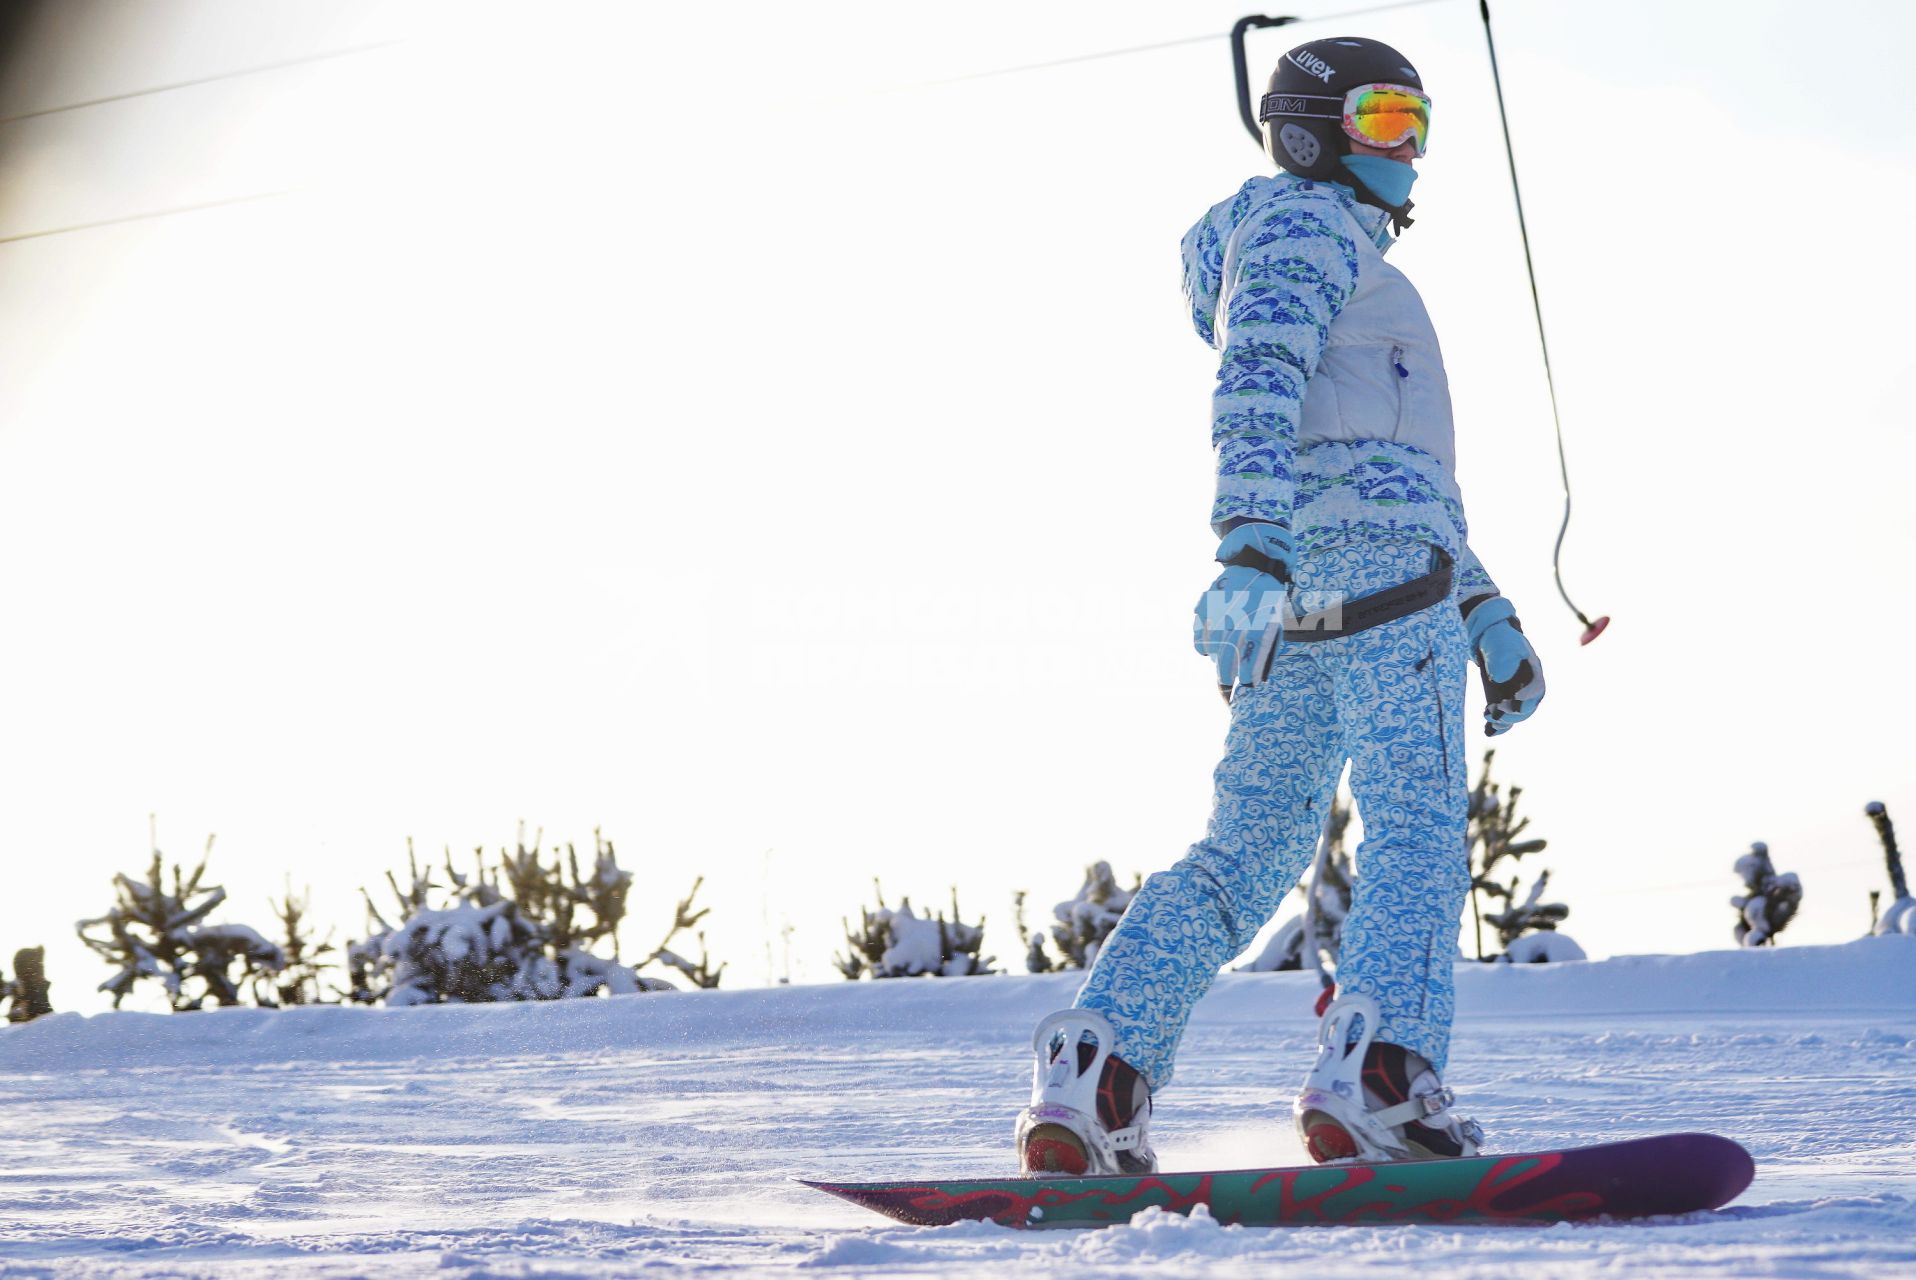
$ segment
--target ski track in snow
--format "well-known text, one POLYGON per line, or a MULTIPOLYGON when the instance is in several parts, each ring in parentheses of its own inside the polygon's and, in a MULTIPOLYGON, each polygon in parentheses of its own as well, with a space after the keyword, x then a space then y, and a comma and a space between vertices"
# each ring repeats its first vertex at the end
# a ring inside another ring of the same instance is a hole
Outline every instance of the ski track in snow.
MULTIPOLYGON (((1542 1226, 1247 1229, 1152 1212, 1130 1225, 1091 1231, 1019 1232, 986 1224, 907 1229, 790 1182, 790 1177, 988 1176, 1006 1167, 1012 1117, 1028 1089, 1027 1029, 1069 998, 1078 976, 921 980, 761 991, 643 995, 559 1005, 57 1017, 0 1034, 0 1276, 614 1276, 705 1271, 731 1276, 1379 1276, 1883 1276, 1916 1270, 1916 939, 1885 938, 1850 945, 1463 972, 1451 1080, 1500 1150, 1523 1150, 1698 1128, 1738 1137, 1757 1157, 1757 1183, 1726 1211, 1648 1222, 1542 1226)), ((1309 976, 1226 975, 1200 1012, 1154 1124, 1168 1169, 1301 1163, 1286 1111, 1315 1039, 1309 976)))

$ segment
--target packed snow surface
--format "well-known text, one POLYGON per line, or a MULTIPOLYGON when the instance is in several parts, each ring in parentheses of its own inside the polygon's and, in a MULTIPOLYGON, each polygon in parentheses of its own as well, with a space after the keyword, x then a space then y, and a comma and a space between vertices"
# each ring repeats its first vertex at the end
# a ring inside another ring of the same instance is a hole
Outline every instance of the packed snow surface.
MULTIPOLYGON (((1741 1139, 1757 1157, 1757 1182, 1729 1209, 1664 1221, 1547 1226, 1244 1229, 1157 1214, 1103 1230, 1026 1234, 986 1224, 906 1229, 790 1181, 794 1175, 848 1179, 998 1174, 1008 1166, 1011 1120, 1028 1087, 1028 1028, 1069 999, 1078 975, 914 979, 733 992, 655 993, 539 1004, 55 1016, 0 1032, 0 1276, 600 1276, 709 1271, 730 1276, 1367 1276, 1883 1276, 1916 1272, 1916 938, 1890 935, 1840 947, 1767 949, 1540 966, 1464 966, 1450 1080, 1501 1150, 1535 1149, 1678 1130, 1711 1130, 1741 1139)), ((1154 1124, 1169 1169, 1301 1163, 1285 1110, 1314 1042, 1312 976, 1227 973, 1200 1010, 1154 1124)))

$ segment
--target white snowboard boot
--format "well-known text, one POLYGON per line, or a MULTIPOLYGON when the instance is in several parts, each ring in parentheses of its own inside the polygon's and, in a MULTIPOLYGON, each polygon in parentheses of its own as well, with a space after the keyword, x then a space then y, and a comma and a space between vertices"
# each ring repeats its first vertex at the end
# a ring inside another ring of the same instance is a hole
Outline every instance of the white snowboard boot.
POLYGON ((1115 1033, 1106 1019, 1091 1010, 1071 1009, 1050 1015, 1039 1023, 1033 1038, 1035 1058, 1032 1101, 1016 1120, 1015 1137, 1021 1171, 1027 1174, 1103 1175, 1154 1173, 1157 1161, 1145 1137, 1151 1108, 1147 1085, 1134 1069, 1111 1054, 1115 1033))
POLYGON ((1372 1039, 1381 1017, 1374 998, 1354 993, 1340 998, 1327 1009, 1320 1026, 1318 1058, 1295 1102, 1293 1112, 1296 1128, 1311 1158, 1321 1163, 1339 1160, 1388 1161, 1477 1155, 1484 1136, 1480 1125, 1451 1111, 1455 1098, 1426 1060, 1401 1046, 1372 1039), (1354 1024, 1362 1023, 1353 1041, 1354 1024))

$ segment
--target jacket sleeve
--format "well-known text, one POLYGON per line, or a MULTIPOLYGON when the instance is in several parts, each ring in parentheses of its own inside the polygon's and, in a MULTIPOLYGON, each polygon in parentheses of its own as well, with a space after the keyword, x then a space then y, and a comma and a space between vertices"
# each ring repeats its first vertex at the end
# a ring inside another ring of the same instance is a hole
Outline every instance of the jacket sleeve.
POLYGON ((1466 542, 1456 567, 1453 591, 1460 601, 1468 601, 1476 597, 1501 594, 1500 590, 1473 549, 1466 542))
POLYGON ((1501 596, 1500 590, 1472 548, 1466 542, 1455 569, 1452 597, 1457 603, 1462 619, 1468 624, 1473 613, 1487 602, 1501 596))
POLYGON ((1282 201, 1240 228, 1237 252, 1225 254, 1219 374, 1213 404, 1213 444, 1217 458, 1217 479, 1211 523, 1220 536, 1232 525, 1264 520, 1290 527, 1294 493, 1293 460, 1306 384, 1318 365, 1331 325, 1356 290, 1359 257, 1348 221, 1336 206, 1313 200, 1282 201))

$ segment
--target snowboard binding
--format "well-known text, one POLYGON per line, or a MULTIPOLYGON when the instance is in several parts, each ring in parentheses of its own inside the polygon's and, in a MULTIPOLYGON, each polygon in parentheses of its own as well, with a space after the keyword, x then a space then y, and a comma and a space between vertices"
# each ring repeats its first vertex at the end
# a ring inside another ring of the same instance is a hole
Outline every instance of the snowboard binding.
POLYGON ((1043 1018, 1033 1034, 1034 1079, 1031 1103, 1016 1120, 1015 1137, 1020 1167, 1026 1175, 1059 1174, 1074 1176, 1154 1173, 1157 1163, 1146 1137, 1151 1102, 1136 1072, 1111 1054, 1116 1035, 1107 1020, 1092 1010, 1070 1009, 1043 1018))
POLYGON ((1318 1058, 1293 1105, 1294 1124, 1309 1156, 1320 1164, 1338 1161, 1393 1161, 1477 1155, 1484 1136, 1480 1125, 1453 1113, 1454 1096, 1424 1059, 1398 1045, 1373 1040, 1382 1018, 1373 997, 1352 993, 1336 1000, 1326 1011, 1320 1025, 1318 1058))

